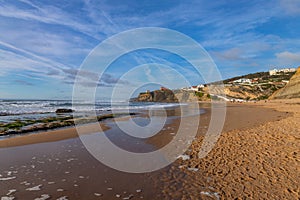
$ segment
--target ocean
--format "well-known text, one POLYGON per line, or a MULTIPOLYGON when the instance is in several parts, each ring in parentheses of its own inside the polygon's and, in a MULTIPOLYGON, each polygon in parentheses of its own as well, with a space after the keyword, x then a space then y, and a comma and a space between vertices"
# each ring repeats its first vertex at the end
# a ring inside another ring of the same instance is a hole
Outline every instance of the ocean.
MULTIPOLYGON (((0 122, 5 123, 12 121, 18 120, 37 119, 48 117, 56 116, 55 110, 60 109, 72 109, 78 113, 87 113, 92 111, 95 109, 97 115, 106 114, 112 111, 124 112, 128 110, 131 112, 136 112, 144 110, 155 109, 170 108, 175 107, 180 105, 176 103, 165 103, 143 102, 135 102, 121 101, 117 102, 99 101, 94 102, 96 103, 82 102, 77 102, 72 104, 72 100, 6 100, 2 99, 0 102, 0 122)), ((70 115, 69 113, 64 115, 70 115)))

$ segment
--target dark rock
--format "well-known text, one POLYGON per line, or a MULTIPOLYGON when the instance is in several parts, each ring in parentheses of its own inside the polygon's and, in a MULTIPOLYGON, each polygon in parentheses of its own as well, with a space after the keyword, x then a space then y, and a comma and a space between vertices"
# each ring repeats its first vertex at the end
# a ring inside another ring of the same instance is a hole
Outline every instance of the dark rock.
POLYGON ((56 113, 70 113, 75 112, 71 109, 58 109, 57 108, 56 113))

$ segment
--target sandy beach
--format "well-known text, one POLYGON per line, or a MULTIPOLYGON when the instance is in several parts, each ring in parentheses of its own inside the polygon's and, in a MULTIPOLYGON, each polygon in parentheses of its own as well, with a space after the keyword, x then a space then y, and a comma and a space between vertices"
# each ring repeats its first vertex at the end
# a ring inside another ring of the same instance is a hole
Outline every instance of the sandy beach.
MULTIPOLYGON (((215 148, 210 152, 208 156, 202 159, 197 158, 198 153, 203 137, 200 137, 192 143, 191 151, 186 153, 190 156, 190 159, 185 161, 181 160, 174 164, 168 172, 162 178, 166 184, 163 190, 165 199, 299 199, 300 186, 300 159, 299 154, 300 144, 299 140, 300 128, 300 108, 299 99, 292 100, 276 100, 256 103, 254 106, 250 104, 249 108, 244 104, 238 109, 238 113, 234 113, 236 120, 230 116, 227 118, 223 132, 215 148), (281 112, 276 114, 272 115, 270 110, 265 110, 265 108, 276 110, 281 112), (245 116, 243 109, 248 110, 248 115, 245 116), (183 173, 178 173, 178 168, 182 169, 183 173), (255 112, 249 113, 252 108, 255 112)), ((233 104, 229 104, 228 112, 230 108, 233 104)))
MULTIPOLYGON (((1 161, 0 182, 0 197, 14 197, 18 199, 32 199, 46 197, 53 199, 65 198, 72 199, 299 199, 300 172, 299 161, 299 151, 300 147, 299 138, 300 109, 299 100, 291 101, 276 101, 242 104, 236 103, 227 105, 226 120, 222 134, 217 144, 207 157, 198 160, 197 154, 210 120, 210 113, 209 104, 203 105, 207 112, 201 116, 197 138, 186 153, 190 159, 183 160, 179 159, 171 165, 156 172, 140 174, 133 174, 116 171, 104 165, 91 156, 84 147, 78 137, 74 128, 69 128, 15 137, 0 141, 0 157, 1 161)), ((147 144, 159 149, 170 141, 173 136, 172 134, 178 125, 180 119, 175 119, 171 124, 167 124, 164 130, 147 140, 147 144)), ((114 129, 102 124, 104 130, 112 132, 114 129)), ((90 127, 87 132, 93 132, 94 128, 90 127)), ((196 117, 190 117, 192 122, 196 117)))

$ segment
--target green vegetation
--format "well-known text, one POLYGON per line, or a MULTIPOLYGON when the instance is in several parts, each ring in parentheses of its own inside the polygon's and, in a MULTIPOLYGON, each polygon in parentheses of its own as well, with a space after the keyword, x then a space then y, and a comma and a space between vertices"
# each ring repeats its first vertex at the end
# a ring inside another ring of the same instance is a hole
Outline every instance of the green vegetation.
POLYGON ((195 92, 195 96, 199 97, 200 98, 204 96, 204 93, 202 92, 195 92))
POLYGON ((0 125, 1 128, 4 128, 4 130, 11 129, 18 129, 26 125, 26 123, 19 120, 17 120, 11 123, 3 124, 0 125))
POLYGON ((269 75, 269 72, 258 72, 256 73, 255 73, 239 76, 228 79, 225 79, 225 80, 212 83, 213 84, 218 84, 222 83, 227 84, 233 81, 243 78, 249 79, 253 79, 258 78, 259 83, 268 83, 269 81, 276 82, 280 82, 283 80, 289 80, 295 73, 296 72, 281 73, 277 75, 269 75))
POLYGON ((269 96, 265 95, 261 95, 263 96, 260 96, 256 99, 260 100, 264 100, 268 99, 269 96))
MULTIPOLYGON (((24 121, 18 120, 7 123, 0 123, 0 134, 4 135, 7 134, 22 133, 35 131, 42 130, 58 128, 68 126, 73 126, 74 124, 74 120, 76 120, 77 125, 78 124, 82 124, 91 123, 108 119, 120 117, 124 116, 128 116, 128 113, 119 113, 115 114, 110 114, 99 116, 98 115, 96 120, 94 117, 89 118, 81 117, 77 117, 77 118, 73 120, 72 116, 51 117, 43 118, 35 120, 22 120, 24 121), (26 126, 25 130, 22 128, 26 126)), ((129 115, 135 115, 135 113, 129 113, 129 115)))

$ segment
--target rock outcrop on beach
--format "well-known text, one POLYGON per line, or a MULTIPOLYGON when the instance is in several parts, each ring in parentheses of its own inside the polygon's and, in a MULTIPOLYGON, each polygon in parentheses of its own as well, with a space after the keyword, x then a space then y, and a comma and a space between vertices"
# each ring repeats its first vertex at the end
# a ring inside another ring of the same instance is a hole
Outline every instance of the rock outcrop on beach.
POLYGON ((58 115, 55 117, 50 117, 42 118, 34 120, 27 119, 21 120, 17 120, 9 122, 3 122, 5 123, 0 122, 0 136, 9 135, 20 134, 39 131, 44 131, 59 128, 77 125, 82 124, 80 125, 92 123, 99 121, 98 122, 109 119, 127 116, 131 116, 136 114, 134 113, 116 113, 112 114, 99 115, 96 119, 93 116, 89 117, 78 116, 78 117, 58 115))
POLYGON ((271 99, 287 99, 296 98, 300 98, 300 66, 297 71, 291 78, 288 84, 283 88, 275 92, 270 98, 271 99))
POLYGON ((75 112, 71 109, 61 108, 63 109, 58 109, 57 108, 56 113, 70 113, 75 112))
POLYGON ((148 91, 144 93, 140 93, 137 98, 131 99, 131 101, 142 102, 156 102, 173 103, 177 103, 178 101, 178 100, 175 95, 173 91, 163 87, 159 90, 151 91, 148 91))

